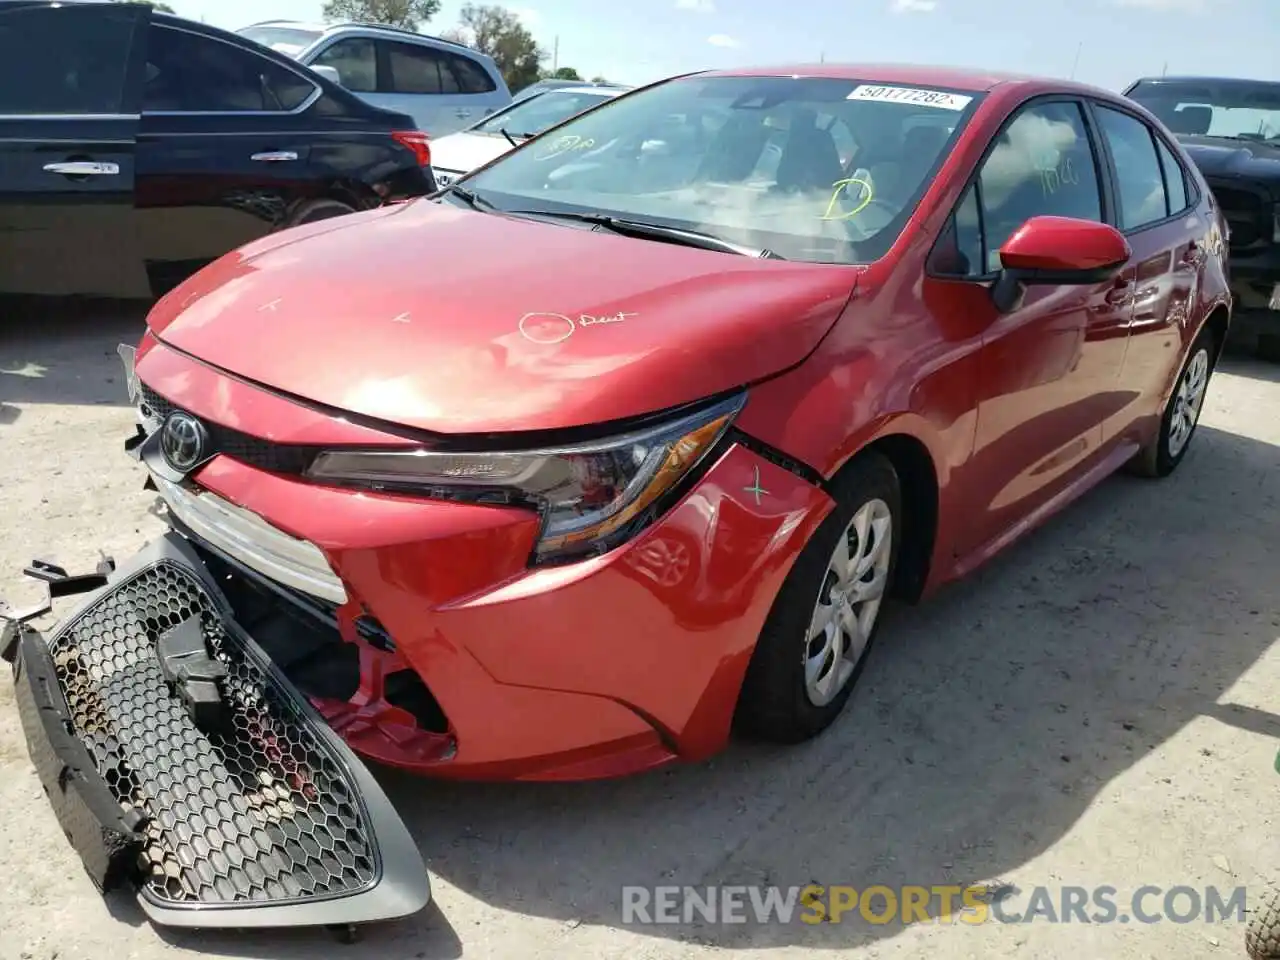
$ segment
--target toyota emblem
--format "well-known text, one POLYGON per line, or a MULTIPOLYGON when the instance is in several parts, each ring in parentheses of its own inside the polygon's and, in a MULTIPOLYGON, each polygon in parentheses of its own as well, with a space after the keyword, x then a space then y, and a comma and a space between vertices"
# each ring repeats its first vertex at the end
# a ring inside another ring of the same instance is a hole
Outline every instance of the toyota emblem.
POLYGON ((204 425, 196 418, 184 412, 174 410, 165 420, 161 429, 160 450, 166 462, 173 470, 185 474, 201 463, 206 458, 208 445, 208 433, 204 425))

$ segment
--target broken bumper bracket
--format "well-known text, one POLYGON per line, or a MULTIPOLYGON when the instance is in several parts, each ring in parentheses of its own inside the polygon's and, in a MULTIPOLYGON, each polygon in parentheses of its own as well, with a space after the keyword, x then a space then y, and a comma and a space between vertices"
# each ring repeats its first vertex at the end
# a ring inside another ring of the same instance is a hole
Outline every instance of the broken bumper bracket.
POLYGON ((375 779, 239 625, 215 581, 184 537, 169 532, 120 568, 106 560, 95 574, 74 578, 51 563, 33 564, 27 571, 48 585, 50 601, 24 612, 1 607, 4 658, 13 664, 16 700, 30 756, 62 829, 100 892, 132 883, 144 912, 157 924, 197 928, 355 925, 405 916, 424 908, 431 896, 426 870, 414 841, 375 779), (52 597, 90 591, 73 613, 45 634, 28 622, 49 610, 52 597))

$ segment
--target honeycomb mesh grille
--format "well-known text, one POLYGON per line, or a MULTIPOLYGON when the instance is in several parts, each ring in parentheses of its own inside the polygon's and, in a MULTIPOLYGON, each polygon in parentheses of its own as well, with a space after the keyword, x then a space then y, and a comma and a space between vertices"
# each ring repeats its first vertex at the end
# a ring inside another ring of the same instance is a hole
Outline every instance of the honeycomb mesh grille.
POLYGON ((309 726, 290 698, 247 653, 239 639, 225 630, 208 595, 196 577, 176 564, 161 562, 122 582, 77 617, 49 643, 59 681, 70 708, 76 735, 84 742, 117 801, 150 817, 143 865, 144 895, 167 907, 256 902, 277 904, 347 896, 366 890, 377 881, 376 857, 366 817, 337 756, 309 726), (208 649, 228 670, 222 686, 231 721, 226 733, 202 733, 166 684, 156 651, 159 635, 193 616, 198 617, 208 649))
MULTIPOLYGON (((216 452, 252 466, 271 472, 293 475, 302 475, 317 456, 317 448, 305 445, 276 443, 216 424, 206 422, 211 442, 216 452)), ((140 404, 145 415, 161 421, 178 407, 144 384, 140 384, 140 404)))

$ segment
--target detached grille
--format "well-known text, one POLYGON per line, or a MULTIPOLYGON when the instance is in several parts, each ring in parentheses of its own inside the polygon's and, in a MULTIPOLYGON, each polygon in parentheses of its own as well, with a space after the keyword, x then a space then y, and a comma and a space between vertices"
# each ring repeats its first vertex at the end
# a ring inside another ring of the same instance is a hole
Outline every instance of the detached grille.
POLYGON ((150 821, 142 871, 147 878, 142 895, 168 908, 220 904, 311 902, 363 892, 379 880, 379 867, 366 813, 340 759, 310 726, 291 698, 262 668, 237 637, 223 627, 209 596, 195 577, 177 564, 161 561, 107 592, 48 643, 75 728, 121 807, 139 809, 150 821), (193 617, 198 618, 208 651, 228 671, 221 690, 230 720, 221 732, 207 733, 198 728, 166 683, 156 651, 159 635, 193 617))
MULTIPOLYGON (((254 467, 271 472, 294 475, 303 474, 319 452, 318 448, 302 445, 276 443, 216 424, 205 421, 213 445, 217 452, 254 467)), ((144 418, 160 422, 178 407, 144 384, 140 384, 140 404, 144 418)))
POLYGON ((1231 186, 1220 186, 1217 182, 1209 181, 1212 191, 1223 211, 1231 230, 1230 247, 1235 250, 1252 247, 1260 243, 1269 241, 1272 229, 1269 207, 1262 197, 1250 191, 1231 186))

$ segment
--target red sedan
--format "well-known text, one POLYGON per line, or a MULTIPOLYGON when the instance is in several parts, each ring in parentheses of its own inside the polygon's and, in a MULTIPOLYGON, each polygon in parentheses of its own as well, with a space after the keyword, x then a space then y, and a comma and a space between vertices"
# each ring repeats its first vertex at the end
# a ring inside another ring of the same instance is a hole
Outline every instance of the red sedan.
POLYGON ((306 226, 255 242, 206 268, 154 307, 134 367, 147 464, 176 526, 222 575, 236 617, 351 746, 365 755, 426 774, 474 778, 581 779, 617 775, 716 753, 735 729, 779 741, 804 741, 836 721, 862 674, 885 600, 917 600, 975 567, 1124 464, 1154 478, 1170 474, 1186 454, 1230 318, 1223 219, 1205 182, 1169 132, 1141 106, 1103 90, 1058 81, 939 69, 825 64, 680 76, 618 97, 534 139, 433 197, 306 226))

